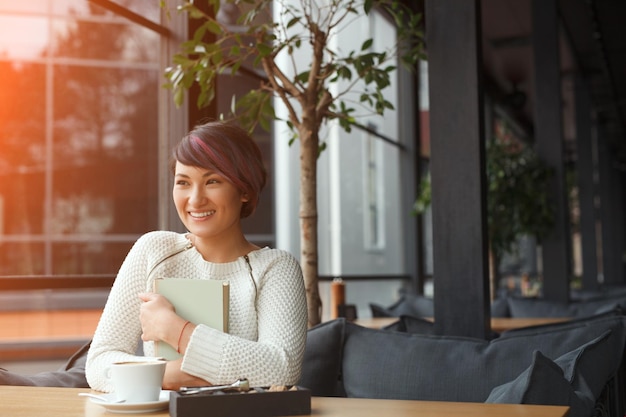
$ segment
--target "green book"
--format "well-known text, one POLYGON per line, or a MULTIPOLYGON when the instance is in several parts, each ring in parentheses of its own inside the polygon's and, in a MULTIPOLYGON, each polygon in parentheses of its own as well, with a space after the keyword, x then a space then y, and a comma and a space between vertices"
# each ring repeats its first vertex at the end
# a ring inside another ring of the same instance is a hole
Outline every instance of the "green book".
MULTIPOLYGON (((174 307, 178 315, 195 324, 203 324, 224 332, 228 332, 229 310, 229 281, 176 278, 157 278, 154 284, 154 291, 166 297, 174 307)), ((173 347, 164 342, 155 342, 155 355, 170 360, 182 357, 176 350, 177 347, 173 347)))

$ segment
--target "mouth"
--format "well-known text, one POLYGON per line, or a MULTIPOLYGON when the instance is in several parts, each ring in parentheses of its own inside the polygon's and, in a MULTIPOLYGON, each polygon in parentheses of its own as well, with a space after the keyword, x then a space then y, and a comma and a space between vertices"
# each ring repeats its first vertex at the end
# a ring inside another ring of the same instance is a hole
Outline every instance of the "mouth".
POLYGON ((208 217, 213 215, 214 213, 215 215, 215 210, 209 210, 211 211, 199 212, 188 212, 188 213, 191 217, 199 219, 208 217))

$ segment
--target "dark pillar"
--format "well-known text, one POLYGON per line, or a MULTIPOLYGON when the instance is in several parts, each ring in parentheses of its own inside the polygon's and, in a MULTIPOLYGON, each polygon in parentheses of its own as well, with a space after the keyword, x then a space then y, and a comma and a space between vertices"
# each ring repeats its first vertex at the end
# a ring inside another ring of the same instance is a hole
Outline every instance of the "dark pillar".
POLYGON ((541 242, 542 254, 543 297, 552 301, 569 302, 569 281, 571 270, 571 257, 569 227, 569 218, 565 177, 563 136, 562 129, 561 86, 558 35, 559 26, 556 0, 532 0, 535 97, 535 132, 536 148, 540 158, 553 168, 555 174, 550 185, 550 193, 556 214, 554 230, 541 242))
POLYGON ((582 287, 586 290, 599 290, 597 256, 597 245, 596 233, 597 213, 595 207, 596 193, 594 181, 596 166, 594 158, 594 152, 592 132, 591 106, 588 87, 580 75, 575 75, 576 121, 576 137, 577 151, 576 168, 578 184, 578 192, 582 262, 583 271, 582 276, 582 287))
POLYGON ((599 174, 600 194, 600 212, 602 236, 602 273, 604 283, 608 286, 624 284, 623 258, 624 245, 623 192, 622 174, 616 168, 610 145, 602 128, 600 126, 598 141, 599 174))
POLYGON ((427 0, 425 16, 429 71, 431 148, 431 178, 432 192, 435 331, 440 334, 486 338, 490 331, 488 263, 487 251, 483 109, 481 71, 482 62, 479 0, 427 0))

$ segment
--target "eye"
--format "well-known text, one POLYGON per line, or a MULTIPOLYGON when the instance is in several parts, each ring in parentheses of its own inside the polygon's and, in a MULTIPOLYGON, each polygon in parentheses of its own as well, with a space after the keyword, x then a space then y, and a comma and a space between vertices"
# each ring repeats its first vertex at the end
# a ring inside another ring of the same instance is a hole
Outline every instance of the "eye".
POLYGON ((220 182, 218 178, 209 178, 206 183, 207 185, 212 184, 218 184, 220 182))
POLYGON ((175 183, 175 185, 184 186, 188 185, 189 183, 185 180, 180 179, 182 180, 177 180, 175 183))

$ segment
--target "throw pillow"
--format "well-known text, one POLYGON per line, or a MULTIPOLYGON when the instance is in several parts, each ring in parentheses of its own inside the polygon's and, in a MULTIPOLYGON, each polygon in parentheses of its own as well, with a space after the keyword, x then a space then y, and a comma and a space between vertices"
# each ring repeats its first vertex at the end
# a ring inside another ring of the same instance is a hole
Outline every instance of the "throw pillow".
POLYGON ((298 384, 311 390, 311 394, 315 396, 345 396, 343 386, 340 382, 342 354, 345 335, 345 318, 340 318, 328 322, 322 323, 308 330, 302 371, 300 380, 298 384))
MULTIPOLYGON (((589 405, 580 400, 569 383, 564 377, 562 369, 539 351, 535 349, 531 365, 514 380, 494 388, 485 402, 490 403, 549 405, 570 406, 569 417, 583 417, 588 416, 589 405)), ((592 400, 590 406, 593 407, 593 398, 592 400)))

